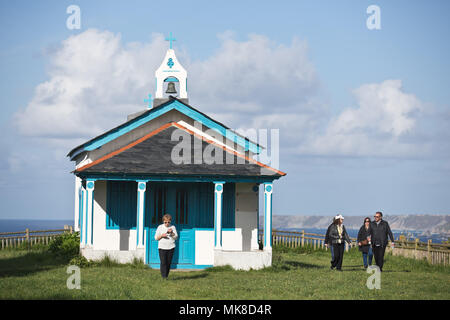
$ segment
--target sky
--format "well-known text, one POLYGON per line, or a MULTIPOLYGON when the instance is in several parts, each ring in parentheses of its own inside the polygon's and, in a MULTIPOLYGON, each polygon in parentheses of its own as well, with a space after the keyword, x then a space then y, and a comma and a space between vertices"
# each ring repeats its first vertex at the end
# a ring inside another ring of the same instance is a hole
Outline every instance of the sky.
POLYGON ((155 92, 154 73, 169 46, 165 38, 171 31, 176 39, 173 45, 178 58, 189 74, 189 104, 236 130, 262 129, 279 130, 279 169, 288 174, 274 183, 273 213, 287 215, 368 215, 380 210, 387 214, 450 214, 450 104, 449 19, 450 3, 446 1, 360 0, 325 1, 101 1, 10 1, 0 0, 0 151, 0 218, 35 219, 72 219, 74 209, 74 164, 65 156, 74 147, 126 121, 126 115, 145 109, 143 99, 155 92), (76 4, 80 9, 80 29, 67 28, 67 21, 72 15, 66 8, 76 4), (367 8, 372 5, 379 7, 379 29, 369 28, 375 13, 367 8))

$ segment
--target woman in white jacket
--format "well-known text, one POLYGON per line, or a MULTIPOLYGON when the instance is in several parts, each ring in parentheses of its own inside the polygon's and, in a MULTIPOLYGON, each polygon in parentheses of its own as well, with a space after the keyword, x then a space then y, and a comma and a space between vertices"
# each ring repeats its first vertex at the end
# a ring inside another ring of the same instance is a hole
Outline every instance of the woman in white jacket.
POLYGON ((158 245, 160 260, 160 268, 161 274, 163 279, 167 279, 169 273, 172 260, 175 248, 175 242, 178 238, 178 235, 175 226, 171 225, 172 216, 168 214, 165 214, 162 219, 164 224, 159 225, 156 231, 155 236, 155 240, 159 241, 158 245))

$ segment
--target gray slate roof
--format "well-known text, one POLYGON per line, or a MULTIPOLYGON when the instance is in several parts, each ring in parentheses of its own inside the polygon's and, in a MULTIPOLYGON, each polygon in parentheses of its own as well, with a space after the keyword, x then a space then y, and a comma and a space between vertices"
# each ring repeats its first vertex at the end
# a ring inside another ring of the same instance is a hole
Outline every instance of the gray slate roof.
POLYGON ((177 141, 172 141, 171 137, 173 132, 180 129, 174 126, 169 127, 134 146, 112 157, 83 170, 81 172, 85 174, 93 173, 98 174, 104 174, 147 175, 151 174, 160 175, 198 175, 243 176, 254 177, 269 176, 273 179, 281 176, 281 174, 246 160, 244 164, 239 164, 245 161, 241 158, 238 163, 237 156, 230 154, 233 158, 232 164, 226 164, 226 160, 225 151, 221 148, 204 141, 184 131, 186 135, 191 137, 191 160, 189 164, 176 164, 171 159, 172 149, 181 142, 177 141), (208 153, 213 155, 218 152, 223 154, 223 164, 218 163, 208 164, 204 161, 200 164, 194 164, 194 146, 201 146, 202 155, 208 146, 208 153))

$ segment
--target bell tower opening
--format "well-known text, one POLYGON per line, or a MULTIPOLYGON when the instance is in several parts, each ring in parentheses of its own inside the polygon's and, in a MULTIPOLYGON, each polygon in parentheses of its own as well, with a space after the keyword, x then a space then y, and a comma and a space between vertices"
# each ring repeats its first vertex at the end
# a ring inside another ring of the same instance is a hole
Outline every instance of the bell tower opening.
POLYGON ((179 80, 175 77, 172 77, 172 76, 165 79, 164 82, 163 88, 164 98, 169 98, 167 97, 172 96, 178 98, 180 90, 180 84, 179 80))

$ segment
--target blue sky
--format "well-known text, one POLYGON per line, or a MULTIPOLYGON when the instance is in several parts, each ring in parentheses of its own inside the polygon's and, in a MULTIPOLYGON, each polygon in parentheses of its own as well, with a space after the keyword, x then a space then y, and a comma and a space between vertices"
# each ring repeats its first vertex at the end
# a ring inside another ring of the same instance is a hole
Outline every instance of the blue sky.
POLYGON ((0 142, 3 157, 0 161, 0 218, 72 218, 74 198, 73 164, 64 156, 80 141, 87 140, 125 120, 127 114, 142 109, 142 99, 153 90, 154 67, 161 61, 167 44, 161 37, 172 31, 177 40, 173 46, 191 78, 190 102, 199 109, 218 118, 233 128, 259 127, 280 129, 280 169, 289 174, 274 185, 274 214, 324 214, 365 215, 381 210, 388 214, 449 214, 450 168, 450 149, 448 129, 450 122, 450 82, 448 1, 309 1, 195 1, 191 3, 184 1, 1 1, 0 6, 0 125, 3 133, 0 142), (98 69, 94 66, 70 66, 69 52, 77 55, 106 54, 114 50, 110 68, 98 69), (123 54, 143 68, 134 69, 130 82, 111 80, 123 54), (66 29, 66 8, 74 3, 81 8, 81 30, 66 29), (374 3, 381 9, 381 30, 368 30, 366 8, 374 3), (61 93, 90 78, 97 80, 74 101, 61 93), (230 76, 220 65, 229 61, 238 67, 230 76), (118 92, 110 93, 102 83, 124 87, 118 92), (57 87, 60 78, 73 80, 69 87, 57 87), (258 70, 254 75, 238 74, 248 66, 258 70), (248 88, 235 90, 240 80, 250 84, 248 88), (51 89, 44 95, 41 89, 46 82, 52 84, 51 89), (95 120, 82 118, 87 110, 95 120), (211 92, 205 93, 203 84, 209 84, 211 92), (104 41, 105 47, 96 46, 99 41, 104 41), (38 125, 51 118, 50 124, 38 125), (68 129, 72 125, 81 131, 68 129))

